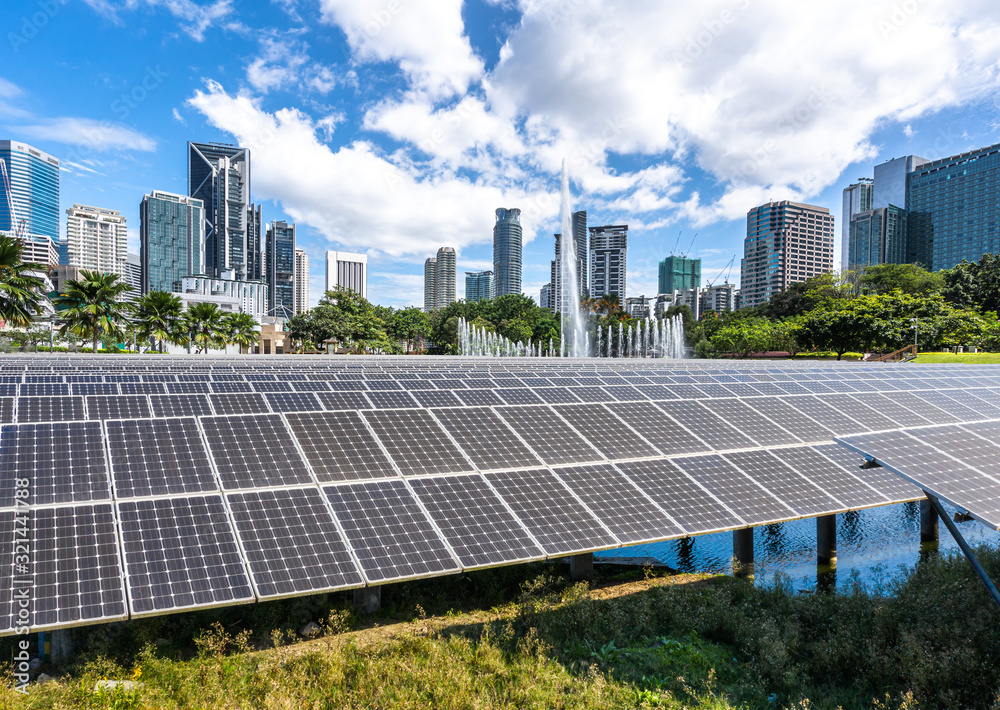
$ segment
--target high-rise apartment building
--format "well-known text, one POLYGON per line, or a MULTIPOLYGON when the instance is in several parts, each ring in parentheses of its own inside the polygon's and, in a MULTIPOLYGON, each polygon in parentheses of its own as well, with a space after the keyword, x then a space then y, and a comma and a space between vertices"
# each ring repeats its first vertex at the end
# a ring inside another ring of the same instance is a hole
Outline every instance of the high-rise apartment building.
POLYGON ((551 282, 543 285, 540 290, 539 301, 539 307, 543 309, 547 309, 551 310, 553 308, 552 297, 552 285, 551 282))
POLYGON ((862 271, 868 266, 885 263, 903 263, 905 259, 906 229, 906 211, 894 205, 873 209, 852 216, 849 225, 849 242, 847 268, 853 271, 862 271))
POLYGON ((850 223, 853 216, 872 209, 874 186, 874 181, 869 178, 861 178, 856 182, 843 190, 842 211, 841 246, 841 269, 849 269, 851 261, 849 249, 850 241, 850 223))
POLYGON ((920 264, 933 271, 952 267, 963 260, 978 261, 984 254, 1000 252, 1000 144, 921 164, 907 175, 907 233, 906 262, 920 264))
POLYGON ((590 246, 589 260, 590 264, 590 294, 592 298, 600 298, 605 295, 616 295, 622 305, 626 301, 626 266, 628 225, 609 225, 589 228, 590 246))
POLYGON ((310 310, 309 305, 310 279, 309 258, 304 250, 296 248, 294 256, 294 311, 296 315, 306 313, 310 310))
POLYGON ((582 299, 589 294, 589 267, 588 262, 589 254, 587 213, 584 209, 573 213, 571 217, 571 222, 577 258, 577 270, 580 280, 579 293, 582 299))
POLYGON ((124 281, 131 286, 133 290, 129 297, 133 300, 142 293, 142 278, 141 259, 139 254, 133 253, 127 253, 126 260, 124 281))
POLYGON ((426 313, 436 309, 443 308, 456 301, 456 253, 453 247, 442 247, 437 252, 436 257, 425 260, 424 285, 424 309, 426 313))
POLYGON ((143 294, 154 290, 165 291, 179 291, 182 277, 204 274, 203 250, 204 246, 204 229, 203 204, 200 199, 158 191, 144 197, 140 206, 140 256, 143 294))
POLYGON ((471 303, 491 299, 493 290, 493 271, 482 271, 466 272, 465 281, 465 301, 471 303))
POLYGON ((189 195, 202 200, 204 206, 205 260, 204 270, 207 274, 217 276, 231 271, 237 280, 258 280, 262 278, 261 249, 261 226, 260 208, 250 203, 250 152, 245 148, 222 144, 188 142, 188 173, 189 195))
POLYGON ((695 259, 672 255, 659 262, 658 277, 658 293, 666 294, 674 291, 701 287, 702 279, 701 259, 695 259))
POLYGON ((752 307, 768 301, 774 294, 782 291, 792 284, 822 273, 832 272, 833 268, 834 236, 834 219, 827 208, 786 201, 768 203, 749 210, 747 218, 747 236, 744 243, 744 256, 741 266, 741 294, 743 307, 752 307))
POLYGON ((367 255, 361 254, 336 251, 326 251, 326 290, 330 291, 338 287, 353 290, 363 298, 367 298, 367 255))
POLYGON ((53 259, 59 239, 59 160, 27 144, 16 141, 5 140, 0 142, 0 159, 7 172, 17 223, 11 213, 6 197, 7 185, 0 185, 0 232, 12 236, 23 228, 25 239, 23 258, 26 263, 37 263, 54 266, 58 261, 58 255, 53 259))
POLYGON ((126 218, 121 215, 119 211, 79 204, 75 204, 66 210, 67 218, 65 254, 66 254, 66 265, 86 270, 119 275, 123 280, 126 276, 127 248, 126 218))
POLYGON ((522 293, 522 228, 519 221, 520 209, 512 208, 497 208, 496 213, 496 221, 493 231, 494 293, 495 297, 522 293))
MULTIPOLYGON (((554 234, 554 258, 550 266, 550 278, 552 301, 551 307, 554 313, 563 313, 563 303, 571 298, 569 284, 563 284, 562 263, 562 234, 554 234)), ((588 266, 588 257, 580 257, 580 245, 589 242, 586 238, 582 240, 578 238, 575 232, 578 221, 574 221, 574 235, 573 253, 576 257, 575 261, 577 288, 577 295, 581 298, 585 297, 588 292, 589 275, 586 271, 588 266)), ((586 223, 586 212, 576 212, 573 216, 583 215, 582 219, 584 224, 586 223)))
POLYGON ((295 301, 295 223, 290 225, 284 221, 273 221, 268 224, 266 236, 266 262, 265 266, 268 304, 268 314, 278 318, 290 318, 296 314, 295 301))
POLYGON ((707 287, 701 293, 700 311, 704 313, 710 310, 719 313, 732 311, 736 309, 736 303, 739 292, 733 284, 726 283, 718 285, 707 287))

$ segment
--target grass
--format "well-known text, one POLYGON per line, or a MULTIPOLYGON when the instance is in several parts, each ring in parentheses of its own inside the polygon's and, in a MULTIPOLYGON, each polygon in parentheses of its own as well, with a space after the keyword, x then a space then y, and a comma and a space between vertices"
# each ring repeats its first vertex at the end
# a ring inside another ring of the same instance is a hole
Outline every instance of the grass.
POLYGON ((1000 353, 964 353, 960 354, 950 353, 919 353, 914 362, 926 364, 937 363, 980 364, 1000 364, 1000 353))
MULTIPOLYGON (((565 567, 537 564, 392 586, 383 591, 384 608, 374 617, 359 618, 349 609, 347 595, 331 595, 138 621, 78 631, 76 663, 58 671, 59 680, 31 688, 28 696, 0 688, 0 708, 171 708, 490 708, 655 708, 725 710, 732 708, 802 709, 1000 708, 1000 615, 962 557, 930 558, 888 589, 871 592, 855 584, 839 594, 798 594, 783 585, 760 589, 741 579, 600 570, 593 588, 557 576, 565 567), (102 678, 141 680, 136 691, 95 692, 95 683, 102 678), (312 641, 293 640, 296 626, 310 619, 321 622, 323 636, 312 641)), ((1000 571, 1000 551, 982 548, 981 561, 995 579, 1000 571)))

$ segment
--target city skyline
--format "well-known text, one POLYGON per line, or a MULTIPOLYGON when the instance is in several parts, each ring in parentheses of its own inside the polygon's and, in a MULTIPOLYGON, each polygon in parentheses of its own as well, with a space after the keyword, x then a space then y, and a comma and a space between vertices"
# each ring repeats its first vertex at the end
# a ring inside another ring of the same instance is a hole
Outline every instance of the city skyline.
POLYGON ((832 39, 830 54, 808 53, 808 33, 791 33, 794 13, 787 2, 729 2, 618 9, 613 36, 589 44, 599 26, 599 7, 583 4, 566 14, 558 3, 498 4, 447 2, 421 11, 378 14, 382 4, 334 0, 273 4, 246 16, 229 6, 192 0, 185 15, 176 5, 87 3, 62 4, 42 25, 11 33, 13 61, 0 72, 0 114, 3 138, 28 143, 62 160, 60 212, 78 203, 120 210, 128 223, 130 253, 138 251, 138 203, 154 189, 185 195, 187 167, 178 153, 188 141, 232 143, 248 147, 254 156, 253 202, 263 205, 263 220, 296 222, 299 240, 312 260, 312 302, 322 294, 324 251, 369 251, 372 301, 397 306, 421 304, 422 239, 428 229, 458 250, 460 271, 490 269, 492 210, 504 204, 524 210, 523 292, 535 297, 549 277, 551 234, 558 232, 558 165, 567 159, 575 207, 588 209, 593 224, 630 224, 629 293, 655 293, 657 266, 680 231, 701 234, 690 256, 702 259, 706 281, 722 271, 743 240, 746 210, 771 198, 827 206, 839 219, 843 188, 888 159, 920 154, 931 160, 994 144, 999 138, 989 98, 996 85, 994 20, 971 0, 900 15, 889 1, 836 12, 819 8, 810 19, 832 39), (782 86, 765 105, 752 99, 776 78, 741 59, 753 56, 782 70, 782 86), (90 57, 77 29, 87 25, 91 41, 113 38, 121 53, 90 57), (555 58, 582 41, 593 49, 560 68, 555 58), (670 32, 647 41, 661 14, 670 17, 670 32), (636 82, 618 82, 625 66, 642 67, 636 82), (745 86, 718 109, 723 86, 745 86), (428 21, 439 30, 440 42, 422 42, 428 21), (43 59, 58 53, 66 65, 51 68, 43 59), (985 23, 983 32, 964 32, 973 21, 985 23), (668 92, 648 92, 649 84, 675 87, 668 92), (907 86, 906 91, 882 92, 879 86, 907 86), (783 56, 810 56, 793 64, 783 56), (413 220, 418 209, 431 221, 413 220))

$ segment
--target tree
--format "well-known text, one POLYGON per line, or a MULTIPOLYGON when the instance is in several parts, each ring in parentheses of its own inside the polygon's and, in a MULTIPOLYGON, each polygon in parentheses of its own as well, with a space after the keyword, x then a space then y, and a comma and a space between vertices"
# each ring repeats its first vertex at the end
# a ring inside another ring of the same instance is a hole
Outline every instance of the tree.
POLYGON ((942 272, 944 283, 943 294, 946 300, 959 307, 975 308, 983 312, 1000 312, 1000 258, 997 254, 989 253, 982 256, 978 262, 964 261, 952 268, 942 272))
POLYGON ((224 347, 226 342, 223 321, 223 313, 215 303, 191 303, 184 314, 184 321, 191 333, 191 337, 199 353, 207 352, 212 347, 224 347))
POLYGON ((757 352, 765 352, 769 350, 773 339, 772 324, 766 319, 757 317, 728 323, 723 325, 716 330, 708 340, 712 349, 718 353, 731 353, 740 358, 745 358, 757 352))
POLYGON ((411 307, 395 311, 391 310, 386 321, 387 325, 387 334, 392 340, 401 341, 405 344, 405 351, 409 352, 412 348, 412 343, 428 336, 430 332, 430 319, 427 314, 417 307, 411 307))
POLYGON ((888 294, 896 290, 909 295, 929 295, 939 291, 944 287, 945 281, 942 272, 931 272, 916 264, 898 264, 884 263, 869 266, 859 275, 858 280, 859 289, 864 293, 881 294, 888 294))
POLYGON ((22 246, 19 240, 6 236, 0 235, 0 320, 11 326, 26 327, 30 325, 34 316, 42 313, 42 304, 45 298, 42 292, 44 281, 32 272, 44 272, 45 268, 39 264, 22 263, 22 246))
POLYGON ((781 319, 802 315, 812 310, 827 299, 841 299, 848 298, 854 294, 854 289, 846 275, 827 273, 808 278, 806 281, 794 283, 784 290, 773 295, 769 301, 757 307, 757 314, 770 318, 781 319))
POLYGON ((222 318, 221 329, 224 333, 225 340, 249 351, 252 347, 260 342, 260 337, 256 320, 249 314, 240 312, 225 314, 222 318))
POLYGON ((339 345, 349 348, 354 352, 386 352, 392 348, 385 330, 387 323, 379 316, 376 308, 353 290, 339 287, 326 293, 317 306, 308 313, 290 319, 289 326, 293 338, 307 339, 318 345, 328 340, 333 340, 339 345))
POLYGON ((82 338, 91 338, 95 354, 99 337, 104 336, 119 337, 122 332, 122 321, 132 309, 132 304, 120 300, 133 289, 129 284, 119 280, 119 275, 81 270, 79 280, 70 279, 66 283, 66 291, 55 298, 53 302, 64 322, 60 330, 63 335, 68 331, 77 334, 82 338))
POLYGON ((184 339, 180 331, 183 315, 183 304, 180 298, 175 294, 163 291, 151 291, 139 298, 136 303, 134 319, 138 326, 139 338, 145 341, 151 339, 158 343, 159 352, 163 354, 165 341, 178 344, 184 339))

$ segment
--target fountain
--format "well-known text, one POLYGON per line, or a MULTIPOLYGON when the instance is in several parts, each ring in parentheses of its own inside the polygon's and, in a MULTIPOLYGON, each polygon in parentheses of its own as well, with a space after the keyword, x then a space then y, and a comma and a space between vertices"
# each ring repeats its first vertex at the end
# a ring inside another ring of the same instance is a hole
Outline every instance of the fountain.
POLYGON ((561 211, 562 239, 559 264, 561 285, 560 301, 562 309, 562 332, 566 334, 567 355, 582 357, 589 357, 589 338, 581 307, 579 287, 579 276, 577 270, 577 251, 573 232, 568 174, 564 158, 562 165, 561 178, 561 211))

